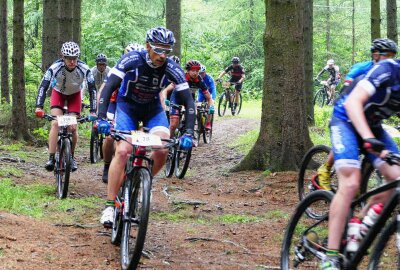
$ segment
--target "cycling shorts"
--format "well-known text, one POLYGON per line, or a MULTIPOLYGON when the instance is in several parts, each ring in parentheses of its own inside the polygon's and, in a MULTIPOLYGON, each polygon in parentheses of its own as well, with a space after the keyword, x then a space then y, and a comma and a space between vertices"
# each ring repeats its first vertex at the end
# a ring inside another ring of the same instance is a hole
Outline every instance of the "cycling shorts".
MULTIPOLYGON (((242 83, 238 84, 235 85, 235 90, 239 91, 240 92, 242 88, 242 83)), ((234 79, 232 78, 228 81, 232 83, 236 83, 241 79, 234 79)))
MULTIPOLYGON (((362 149, 362 138, 358 134, 354 127, 350 122, 334 117, 333 116, 330 125, 332 148, 334 154, 335 166, 336 170, 342 167, 351 167, 361 169, 361 163, 359 157, 361 153, 360 149, 362 149)), ((385 144, 385 149, 397 153, 399 152, 396 144, 387 132, 380 126, 372 129, 374 136, 379 140, 385 144)), ((372 164, 377 168, 383 162, 383 160, 368 152, 367 157, 372 164)))
POLYGON ((122 97, 118 97, 117 102, 117 106, 115 114, 115 127, 117 130, 128 131, 137 130, 139 126, 139 122, 142 122, 144 127, 150 128, 150 132, 162 131, 169 134, 169 126, 167 118, 165 113, 158 99, 154 102, 146 104, 139 104, 127 99, 122 97))
POLYGON ((71 95, 66 95, 59 92, 54 89, 52 91, 50 102, 50 107, 51 109, 56 108, 63 109, 67 101, 67 106, 69 114, 70 113, 75 113, 79 115, 81 111, 82 102, 81 97, 81 92, 78 92, 71 95))

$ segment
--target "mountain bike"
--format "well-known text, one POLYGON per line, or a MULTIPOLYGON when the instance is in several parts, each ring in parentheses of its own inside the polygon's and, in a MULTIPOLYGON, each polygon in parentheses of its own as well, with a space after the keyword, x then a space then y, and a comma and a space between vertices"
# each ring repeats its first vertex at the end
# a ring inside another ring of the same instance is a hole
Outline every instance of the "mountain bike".
MULTIPOLYGON (((333 192, 319 190, 311 193, 302 200, 298 205, 287 226, 281 249, 281 269, 316 269, 320 260, 326 258, 328 230, 329 206, 333 197, 333 192), (320 219, 310 219, 306 211, 311 207, 319 211, 320 219)), ((342 269, 356 269, 362 260, 364 255, 368 254, 368 250, 377 237, 368 265, 368 269, 399 269, 400 265, 400 237, 397 238, 397 248, 392 246, 395 241, 392 236, 397 232, 398 237, 400 233, 400 214, 398 210, 400 195, 400 179, 399 179, 371 190, 363 194, 353 201, 351 205, 349 217, 352 217, 356 209, 362 207, 363 202, 367 201, 370 197, 392 189, 396 189, 394 193, 385 204, 385 206, 374 225, 369 229, 367 234, 362 240, 359 247, 356 252, 346 252, 346 246, 347 224, 343 235, 340 250, 339 249, 342 269)), ((383 159, 390 164, 400 166, 400 155, 391 153, 383 159)))
POLYGON ((322 107, 329 104, 335 100, 335 96, 331 97, 330 97, 329 93, 330 91, 329 86, 327 81, 322 81, 316 80, 315 83, 322 86, 318 89, 314 96, 313 101, 314 106, 318 105, 316 106, 322 107))
POLYGON ((59 128, 58 134, 57 149, 55 155, 55 160, 54 173, 56 181, 56 194, 59 199, 63 199, 67 197, 68 192, 71 169, 72 155, 71 151, 72 145, 72 134, 69 130, 69 127, 78 123, 82 123, 91 121, 86 117, 78 119, 73 115, 66 115, 54 116, 46 114, 42 117, 50 121, 57 121, 59 128))
POLYGON ((236 90, 232 87, 238 83, 234 83, 227 81, 226 81, 221 83, 223 89, 223 93, 220 95, 218 103, 218 114, 220 117, 224 116, 226 111, 227 107, 231 109, 231 114, 234 115, 239 115, 242 105, 242 96, 240 92, 239 94, 237 104, 237 106, 235 106, 234 102, 236 90))
POLYGON ((184 110, 181 105, 177 105, 172 103, 169 105, 179 111, 179 125, 175 132, 174 138, 177 138, 177 143, 170 148, 164 170, 166 177, 171 177, 175 170, 175 176, 180 179, 184 178, 190 163, 192 149, 184 150, 179 147, 179 140, 184 134, 186 129, 185 125, 184 110))
POLYGON ((103 159, 103 153, 102 148, 103 142, 105 138, 104 134, 99 133, 97 129, 97 123, 93 121, 92 125, 90 143, 90 159, 91 163, 96 163, 101 159, 103 159))
POLYGON ((150 203, 152 180, 152 174, 153 160, 145 155, 150 151, 155 151, 171 147, 176 144, 176 139, 162 140, 157 136, 142 132, 135 132, 131 133, 132 143, 128 141, 125 135, 130 133, 113 130, 110 135, 117 141, 124 140, 133 146, 133 152, 129 157, 125 169, 125 180, 117 196, 111 235, 111 242, 115 245, 120 245, 121 261, 121 269, 136 269, 141 257, 147 231, 150 207, 150 203), (167 142, 167 145, 162 145, 161 141, 167 142))
POLYGON ((211 143, 212 135, 212 131, 214 116, 215 115, 211 114, 211 120, 210 118, 211 124, 211 129, 206 129, 206 125, 208 120, 208 116, 210 115, 208 112, 208 105, 206 102, 196 103, 197 106, 197 110, 195 126, 195 138, 199 144, 201 136, 203 139, 204 143, 208 144, 211 143))
MULTIPOLYGON (((303 157, 297 180, 298 184, 298 192, 299 200, 301 201, 310 193, 322 189, 319 184, 317 169, 328 160, 328 156, 331 149, 330 147, 323 145, 315 145, 303 157)), ((361 165, 362 179, 362 183, 360 189, 361 194, 365 193, 367 190, 382 184, 383 178, 377 169, 376 171, 367 158, 364 158, 361 165)), ((338 179, 333 166, 330 176, 332 191, 335 193, 338 187, 338 179)), ((318 213, 311 208, 307 209, 307 214, 312 218, 319 218, 318 213)))

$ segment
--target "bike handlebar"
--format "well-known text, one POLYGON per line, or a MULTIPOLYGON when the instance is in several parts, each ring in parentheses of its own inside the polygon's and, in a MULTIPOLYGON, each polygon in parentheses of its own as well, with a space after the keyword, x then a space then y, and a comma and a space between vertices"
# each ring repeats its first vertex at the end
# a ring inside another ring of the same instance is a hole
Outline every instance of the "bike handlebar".
POLYGON ((390 152, 382 159, 385 161, 390 165, 396 165, 400 166, 400 154, 395 153, 391 152, 390 152))
MULTIPOLYGON (((57 121, 57 116, 50 115, 48 114, 44 114, 42 118, 43 118, 50 121, 57 121)), ((77 120, 78 123, 91 122, 91 120, 89 120, 89 116, 83 116, 85 117, 81 117, 78 119, 77 120)))

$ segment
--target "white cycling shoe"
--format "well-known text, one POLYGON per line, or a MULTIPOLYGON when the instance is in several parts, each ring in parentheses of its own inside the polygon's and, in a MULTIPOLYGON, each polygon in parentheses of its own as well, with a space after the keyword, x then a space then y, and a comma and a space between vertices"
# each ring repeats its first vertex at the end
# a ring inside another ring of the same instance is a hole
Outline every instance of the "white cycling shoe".
POLYGON ((110 206, 108 206, 103 210, 102 215, 100 221, 106 229, 107 228, 111 228, 113 224, 114 212, 114 207, 110 206))

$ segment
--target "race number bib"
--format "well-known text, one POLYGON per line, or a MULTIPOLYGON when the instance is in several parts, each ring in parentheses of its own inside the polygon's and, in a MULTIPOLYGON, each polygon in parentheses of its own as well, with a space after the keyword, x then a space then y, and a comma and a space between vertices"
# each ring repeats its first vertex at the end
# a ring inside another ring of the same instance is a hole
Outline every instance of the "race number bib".
POLYGON ((132 131, 132 144, 140 146, 161 146, 162 144, 161 139, 159 136, 152 134, 146 133, 139 131, 132 131))
POLYGON ((60 127, 65 126, 76 125, 77 123, 77 118, 75 116, 67 115, 60 115, 62 116, 57 116, 57 120, 59 128, 60 127))

